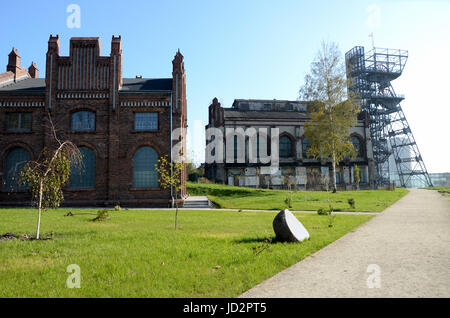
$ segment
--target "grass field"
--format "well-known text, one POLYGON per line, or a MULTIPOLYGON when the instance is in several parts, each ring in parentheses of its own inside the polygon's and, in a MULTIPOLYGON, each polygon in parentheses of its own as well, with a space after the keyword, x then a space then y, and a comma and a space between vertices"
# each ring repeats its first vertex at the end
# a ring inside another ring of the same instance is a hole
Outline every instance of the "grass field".
MULTIPOLYGON (((84 209, 60 209, 42 214, 41 237, 52 237, 52 239, 35 241, 9 240, 0 241, 0 297, 234 297, 325 246, 370 219, 373 215, 336 215, 333 227, 328 227, 328 217, 314 214, 295 214, 311 234, 310 240, 300 243, 267 243, 266 239, 274 239, 272 224, 275 213, 219 211, 181 211, 179 215, 179 229, 174 231, 174 211, 169 210, 161 211, 128 210, 112 211, 110 220, 102 222, 91 222, 96 215, 96 210, 84 209), (65 271, 70 264, 78 264, 81 270, 81 288, 68 289, 65 282, 70 274, 65 271), (70 210, 75 216, 63 216, 70 210)), ((28 209, 0 209, 0 235, 10 232, 35 234, 36 210, 28 209)))
POLYGON ((436 190, 443 195, 447 197, 450 197, 450 186, 438 186, 436 187, 427 187, 426 189, 432 190, 436 190))
MULTIPOLYGON (((225 185, 209 184, 188 183, 188 193, 191 195, 207 195, 209 199, 221 208, 236 209, 257 209, 278 210, 287 208, 285 201, 289 196, 289 192, 285 190, 274 190, 229 186, 225 185)), ((382 190, 340 191, 334 194, 330 192, 328 194, 334 211, 380 212, 395 202, 406 194, 408 190, 404 188, 396 188, 396 191, 382 190), (355 199, 355 208, 351 208, 347 201, 351 198, 355 199)), ((314 211, 320 208, 328 208, 327 191, 293 191, 292 201, 292 210, 303 211, 314 211)))

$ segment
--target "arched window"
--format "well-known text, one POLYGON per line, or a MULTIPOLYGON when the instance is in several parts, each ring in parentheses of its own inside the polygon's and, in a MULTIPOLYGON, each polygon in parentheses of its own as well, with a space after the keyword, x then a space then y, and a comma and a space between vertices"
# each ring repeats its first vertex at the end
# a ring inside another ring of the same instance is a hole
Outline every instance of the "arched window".
POLYGON ((155 166, 158 164, 158 154, 153 148, 145 146, 138 149, 135 154, 133 160, 133 188, 158 188, 158 173, 155 166))
POLYGON ((283 158, 290 157, 292 154, 292 144, 291 139, 287 136, 283 136, 281 137, 280 138, 279 147, 280 157, 285 157, 283 158))
POLYGON ((311 146, 310 142, 308 138, 303 138, 302 143, 302 154, 303 158, 308 158, 307 153, 308 150, 311 146))
POLYGON ((352 136, 350 140, 354 147, 356 151, 356 156, 359 157, 363 157, 363 154, 361 144, 360 138, 356 137, 357 136, 352 136))
POLYGON ((18 179, 21 170, 24 166, 30 159, 30 156, 27 150, 17 147, 10 150, 7 155, 5 159, 5 190, 23 190, 28 189, 28 185, 20 184, 18 179))
POLYGON ((90 111, 80 111, 73 113, 71 118, 72 122, 72 131, 95 131, 95 113, 90 111))
POLYGON ((95 154, 90 148, 86 147, 79 147, 80 152, 82 156, 81 162, 80 166, 76 167, 72 166, 69 181, 69 188, 75 189, 94 188, 95 172, 95 154))

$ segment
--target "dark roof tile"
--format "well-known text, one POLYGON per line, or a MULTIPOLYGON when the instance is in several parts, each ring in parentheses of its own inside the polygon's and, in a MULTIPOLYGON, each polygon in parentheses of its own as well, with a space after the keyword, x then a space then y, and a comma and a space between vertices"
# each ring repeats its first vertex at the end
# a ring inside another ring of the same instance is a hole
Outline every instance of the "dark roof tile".
POLYGON ((11 83, 4 86, 0 86, 0 92, 32 92, 30 93, 37 92, 45 92, 45 79, 43 78, 28 78, 26 79, 20 80, 16 82, 11 83))
POLYGON ((283 120, 287 120, 308 119, 309 117, 306 112, 290 111, 247 111, 228 109, 224 108, 224 120, 257 120, 261 119, 274 120, 278 119, 283 120))
POLYGON ((172 91, 172 78, 161 78, 157 79, 141 78, 123 78, 123 83, 120 92, 134 92, 157 91, 172 91))

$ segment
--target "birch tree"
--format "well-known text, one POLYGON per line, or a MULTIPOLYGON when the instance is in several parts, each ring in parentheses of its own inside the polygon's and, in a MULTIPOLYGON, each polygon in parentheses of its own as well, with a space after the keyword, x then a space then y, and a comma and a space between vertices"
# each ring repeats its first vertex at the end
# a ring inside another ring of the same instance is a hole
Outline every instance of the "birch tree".
POLYGON ((333 43, 322 42, 322 46, 311 65, 310 73, 305 76, 305 83, 300 90, 300 98, 309 102, 308 110, 311 120, 305 124, 305 137, 309 139, 311 146, 307 152, 307 155, 319 160, 331 160, 332 170, 332 182, 333 192, 336 192, 336 165, 346 157, 355 156, 356 152, 353 145, 350 140, 350 129, 357 124, 357 116, 360 110, 359 102, 353 94, 347 91, 348 85, 352 79, 347 79, 344 63, 339 50, 337 44, 333 43))
POLYGON ((32 196, 32 204, 38 208, 38 215, 36 233, 36 239, 39 239, 40 235, 41 214, 49 208, 58 208, 64 198, 62 188, 67 182, 69 178, 71 167, 78 168, 81 166, 81 154, 75 144, 68 140, 63 141, 58 138, 56 130, 51 119, 51 116, 48 112, 48 118, 50 125, 52 138, 55 143, 55 147, 48 147, 44 148, 37 160, 28 161, 21 170, 19 176, 20 182, 28 185, 32 196))

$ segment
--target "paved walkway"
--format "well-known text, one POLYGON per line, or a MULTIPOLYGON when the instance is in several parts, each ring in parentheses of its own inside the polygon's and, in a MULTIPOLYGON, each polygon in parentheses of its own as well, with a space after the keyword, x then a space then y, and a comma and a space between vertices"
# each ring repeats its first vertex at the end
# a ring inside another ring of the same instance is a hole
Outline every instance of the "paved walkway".
POLYGON ((271 297, 275 298, 298 297, 450 297, 450 201, 436 191, 417 189, 412 189, 408 194, 382 213, 360 227, 356 231, 349 233, 321 250, 244 293, 241 297, 271 297), (379 271, 379 281, 375 278, 379 271), (368 288, 368 281, 373 288, 368 288))

